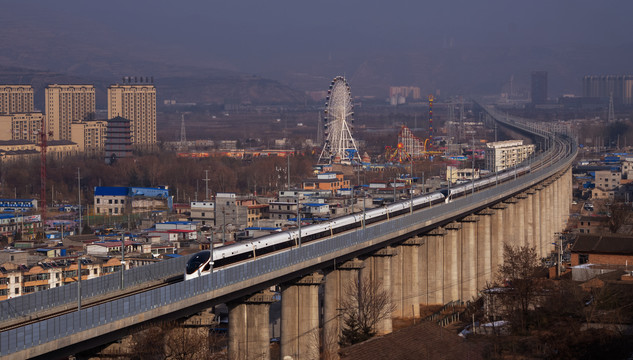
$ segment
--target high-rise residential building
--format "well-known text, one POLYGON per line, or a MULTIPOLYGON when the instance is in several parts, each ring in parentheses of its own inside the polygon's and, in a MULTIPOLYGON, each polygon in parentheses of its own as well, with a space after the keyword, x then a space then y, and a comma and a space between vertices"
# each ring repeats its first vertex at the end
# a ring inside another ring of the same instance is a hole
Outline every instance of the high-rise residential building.
POLYGON ((595 76, 584 76, 583 81, 583 97, 594 98, 608 98, 612 96, 615 103, 620 104, 629 105, 633 104, 633 75, 613 75, 595 76))
POLYGON ((535 145, 531 144, 524 145, 522 140, 509 140, 505 141, 493 142, 486 144, 485 159, 486 169, 494 172, 503 170, 514 166, 527 159, 535 150, 535 145))
POLYGON ((107 121, 107 129, 105 145, 105 162, 111 164, 120 158, 131 157, 132 153, 131 132, 131 121, 122 117, 118 116, 107 121))
POLYGON ((533 104, 542 104, 546 103, 548 96, 548 73, 545 71, 534 71, 531 75, 531 100, 533 104))
POLYGON ((79 121, 83 120, 91 114, 95 112, 95 90, 93 85, 62 85, 55 84, 46 86, 45 95, 46 131, 53 134, 49 139, 58 140, 71 140, 71 123, 74 121, 79 121))
POLYGON ((119 116, 130 120, 131 138, 132 144, 138 146, 146 146, 156 144, 156 88, 151 84, 147 83, 143 84, 133 84, 111 85, 108 89, 108 118, 110 119, 119 116))
POLYGON ((42 113, 16 113, 14 114, 0 115, 0 140, 25 140, 34 143, 38 143, 39 139, 39 135, 41 130, 44 117, 42 113))
POLYGON ((30 113, 34 111, 33 98, 33 88, 29 85, 0 85, 0 114, 26 113, 30 113))
POLYGON ((104 149, 106 137, 107 121, 105 120, 83 120, 85 121, 73 122, 71 125, 71 141, 79 145, 79 151, 91 154, 100 152, 104 149))
POLYGON ((419 87, 411 86, 391 86, 389 89, 389 94, 390 98, 401 96, 405 98, 410 98, 416 100, 421 99, 421 91, 419 87))

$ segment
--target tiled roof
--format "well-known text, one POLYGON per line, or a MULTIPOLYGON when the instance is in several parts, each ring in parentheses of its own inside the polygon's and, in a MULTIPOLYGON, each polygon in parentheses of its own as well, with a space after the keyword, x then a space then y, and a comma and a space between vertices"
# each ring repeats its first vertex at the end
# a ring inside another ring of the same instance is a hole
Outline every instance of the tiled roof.
POLYGON ((572 252, 579 253, 594 253, 617 254, 633 254, 633 237, 611 234, 598 234, 594 235, 580 234, 577 239, 572 248, 572 252))

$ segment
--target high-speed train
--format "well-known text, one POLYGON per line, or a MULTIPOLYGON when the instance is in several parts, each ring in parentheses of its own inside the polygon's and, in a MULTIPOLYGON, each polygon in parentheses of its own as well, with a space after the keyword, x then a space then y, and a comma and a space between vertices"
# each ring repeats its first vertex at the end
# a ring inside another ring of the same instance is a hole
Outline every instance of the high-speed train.
MULTIPOLYGON (((332 219, 321 223, 301 227, 301 242, 304 243, 352 229, 362 227, 363 223, 368 224, 392 218, 410 212, 412 207, 414 211, 439 203, 447 203, 473 191, 477 191, 514 178, 530 171, 529 167, 525 166, 500 173, 471 182, 434 192, 366 211, 332 219)), ((289 247, 298 246, 299 236, 299 229, 294 229, 289 231, 281 232, 234 244, 214 249, 212 259, 210 250, 198 252, 187 262, 184 276, 186 280, 209 274, 214 267, 220 267, 238 261, 258 256, 289 247)))

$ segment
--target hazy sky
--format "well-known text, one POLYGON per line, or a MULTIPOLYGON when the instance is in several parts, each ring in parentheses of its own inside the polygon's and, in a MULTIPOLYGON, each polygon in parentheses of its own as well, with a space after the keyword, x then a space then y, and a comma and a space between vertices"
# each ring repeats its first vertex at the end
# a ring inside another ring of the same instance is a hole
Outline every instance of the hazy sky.
POLYGON ((257 60, 271 61, 302 54, 363 53, 430 49, 452 39, 454 46, 475 45, 544 45, 570 43, 593 44, 631 44, 633 2, 629 0, 600 1, 576 0, 540 0, 520 1, 504 0, 422 1, 392 0, 388 1, 366 0, 276 1, 247 0, 225 1, 131 1, 127 0, 87 1, 82 0, 56 2, 47 1, 12 1, 8 7, 16 9, 16 16, 24 15, 25 10, 67 20, 74 18, 95 23, 119 34, 129 34, 136 40, 181 47, 196 56, 212 56, 236 63, 240 68, 247 67, 258 70, 257 60))
POLYGON ((628 49, 633 48, 632 29, 633 0, 600 1, 592 0, 438 0, 434 1, 392 0, 325 0, 317 1, 277 0, 191 1, 125 0, 91 1, 80 0, 60 1, 41 0, 33 1, 9 0, 4 3, 5 14, 0 14, 0 20, 41 17, 49 21, 51 33, 70 33, 84 42, 100 36, 141 49, 152 49, 173 61, 191 64, 214 66, 273 77, 286 70, 311 72, 319 63, 342 61, 341 69, 353 72, 359 64, 378 55, 415 53, 430 54, 448 45, 458 49, 474 47, 509 47, 514 48, 575 46, 592 49, 596 46, 628 49))

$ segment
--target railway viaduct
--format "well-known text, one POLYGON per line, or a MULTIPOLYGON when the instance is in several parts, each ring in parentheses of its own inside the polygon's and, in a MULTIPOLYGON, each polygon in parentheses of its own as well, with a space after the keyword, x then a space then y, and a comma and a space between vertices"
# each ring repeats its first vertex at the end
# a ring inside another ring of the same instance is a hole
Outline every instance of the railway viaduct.
POLYGON ((59 356, 75 353, 121 335, 125 330, 147 321, 183 316, 218 303, 226 303, 229 308, 229 355, 231 359, 269 359, 269 306, 277 298, 266 289, 275 284, 281 287, 281 355, 299 359, 318 359, 320 344, 330 344, 335 349, 342 325, 340 310, 347 284, 360 276, 378 285, 389 294, 393 310, 392 316, 380 322, 378 333, 391 333, 393 318, 420 317, 420 305, 443 304, 459 300, 466 301, 477 297, 502 261, 503 244, 532 246, 543 257, 550 253, 555 234, 563 229, 568 216, 572 193, 571 162, 577 153, 574 139, 547 129, 539 129, 513 119, 503 119, 491 109, 485 109, 488 117, 514 129, 547 139, 548 149, 540 155, 538 170, 533 159, 533 171, 516 179, 463 197, 446 204, 434 206, 312 243, 215 271, 212 275, 151 290, 12 329, 0 333, 0 355, 9 359, 59 356))

